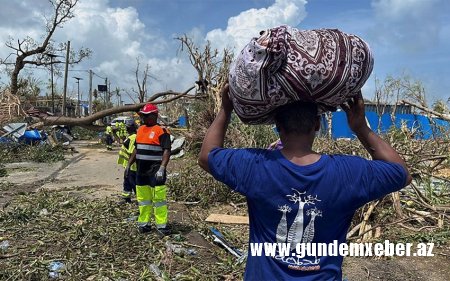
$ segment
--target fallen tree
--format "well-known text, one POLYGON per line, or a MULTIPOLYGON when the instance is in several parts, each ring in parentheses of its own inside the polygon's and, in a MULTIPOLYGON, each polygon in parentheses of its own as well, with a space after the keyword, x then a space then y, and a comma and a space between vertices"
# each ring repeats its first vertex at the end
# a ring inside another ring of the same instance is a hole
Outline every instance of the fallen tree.
POLYGON ((446 114, 443 114, 429 108, 422 105, 405 100, 403 100, 399 103, 401 104, 405 104, 410 105, 419 109, 423 111, 431 114, 436 116, 437 117, 447 121, 450 121, 450 116, 446 114))
POLYGON ((88 116, 79 118, 60 116, 49 116, 38 118, 33 116, 33 118, 37 123, 33 124, 33 127, 39 129, 45 126, 60 125, 74 126, 78 126, 93 130, 103 130, 104 126, 97 125, 93 125, 94 120, 95 121, 111 115, 126 112, 136 112, 144 105, 148 102, 155 104, 159 104, 168 103, 181 98, 200 98, 203 96, 188 96, 188 93, 195 88, 194 86, 181 93, 179 92, 168 91, 155 94, 145 103, 140 103, 129 105, 119 106, 107 109, 101 111, 88 116), (167 97, 172 96, 168 98, 163 100, 156 100, 162 97, 167 97))

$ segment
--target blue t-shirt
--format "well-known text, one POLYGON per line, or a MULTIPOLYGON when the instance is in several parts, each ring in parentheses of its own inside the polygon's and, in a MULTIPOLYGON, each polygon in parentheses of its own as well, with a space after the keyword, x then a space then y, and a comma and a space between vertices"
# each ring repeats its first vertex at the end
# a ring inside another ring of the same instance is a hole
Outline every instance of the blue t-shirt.
MULTIPOLYGON (((209 153, 208 160, 209 168, 215 179, 224 183, 234 190, 246 196, 250 224, 249 243, 256 243, 311 243, 331 243, 335 240, 343 244, 346 240, 346 235, 355 211, 366 203, 402 188, 406 184, 407 174, 402 165, 380 161, 370 161, 357 156, 334 155, 322 155, 318 161, 309 165, 299 166, 286 159, 279 150, 249 149, 226 149, 216 148, 209 153)), ((252 256, 249 250, 244 280, 297 280, 300 276, 302 280, 342 280, 342 267, 343 256, 317 256, 301 258, 281 255, 269 256, 252 256)))

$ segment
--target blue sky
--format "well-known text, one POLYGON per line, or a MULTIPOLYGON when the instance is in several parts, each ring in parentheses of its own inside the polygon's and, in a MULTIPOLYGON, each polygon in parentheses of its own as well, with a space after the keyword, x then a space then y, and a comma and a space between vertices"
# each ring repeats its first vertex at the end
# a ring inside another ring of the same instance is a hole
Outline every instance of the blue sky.
MULTIPOLYGON (((69 40, 75 48, 83 46, 93 50, 92 58, 72 68, 72 73, 85 78, 79 83, 83 94, 87 93, 87 73, 74 71, 91 69, 100 76, 109 78, 113 88, 118 87, 131 94, 136 87, 134 73, 138 56, 142 64, 149 63, 151 75, 157 80, 150 80, 149 89, 151 93, 167 90, 182 91, 192 85, 195 79, 195 72, 184 55, 177 52, 179 44, 173 37, 187 34, 201 44, 210 39, 215 48, 233 47, 238 51, 261 30, 285 23, 301 29, 338 28, 345 32, 357 34, 369 43, 374 54, 375 66, 371 76, 363 89, 363 95, 373 97, 375 77, 383 81, 387 75, 399 76, 406 74, 423 82, 429 101, 439 98, 446 101, 450 96, 450 80, 447 76, 450 72, 450 1, 442 0, 253 0, 80 0, 76 10, 76 17, 59 29, 54 37, 59 43, 69 40)), ((5 42, 9 35, 17 39, 29 35, 37 39, 43 32, 42 18, 49 6, 46 0, 0 0, 2 7, 0 14, 0 41, 5 42)), ((48 80, 48 73, 36 69, 35 74, 42 77, 43 90, 48 80)), ((4 45, 0 45, 0 57, 5 58, 9 51, 4 45)), ((69 81, 69 91, 74 92, 76 88, 75 81, 69 81)), ((62 88, 62 78, 56 78, 57 88, 62 88)), ((96 77, 93 84, 102 83, 96 77)), ((2 78, 0 84, 8 81, 2 78)))

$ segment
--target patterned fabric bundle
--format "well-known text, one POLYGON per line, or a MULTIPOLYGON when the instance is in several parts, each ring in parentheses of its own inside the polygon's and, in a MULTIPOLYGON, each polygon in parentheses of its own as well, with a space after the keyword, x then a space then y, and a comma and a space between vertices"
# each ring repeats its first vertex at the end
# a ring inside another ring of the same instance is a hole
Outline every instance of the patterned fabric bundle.
POLYGON ((244 123, 253 124, 267 124, 273 122, 273 112, 282 105, 299 100, 316 102, 319 106, 321 112, 332 110, 356 95, 368 78, 373 68, 373 58, 367 43, 357 36, 344 33, 336 29, 300 30, 287 26, 279 26, 263 32, 259 38, 253 38, 240 53, 230 67, 229 79, 230 95, 236 113, 244 123))

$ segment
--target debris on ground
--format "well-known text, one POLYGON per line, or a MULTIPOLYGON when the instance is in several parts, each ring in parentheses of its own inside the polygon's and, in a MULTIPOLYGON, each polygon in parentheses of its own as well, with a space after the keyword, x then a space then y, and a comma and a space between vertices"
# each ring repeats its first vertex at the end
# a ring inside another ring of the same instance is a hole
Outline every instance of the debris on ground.
POLYGON ((211 222, 229 224, 249 224, 249 218, 246 216, 224 215, 226 214, 211 214, 206 218, 205 222, 211 222))
POLYGON ((213 238, 215 243, 217 243, 223 247, 229 252, 238 258, 238 262, 242 262, 244 259, 245 255, 238 249, 229 243, 225 238, 221 232, 217 229, 211 226, 210 230, 212 233, 213 238))

